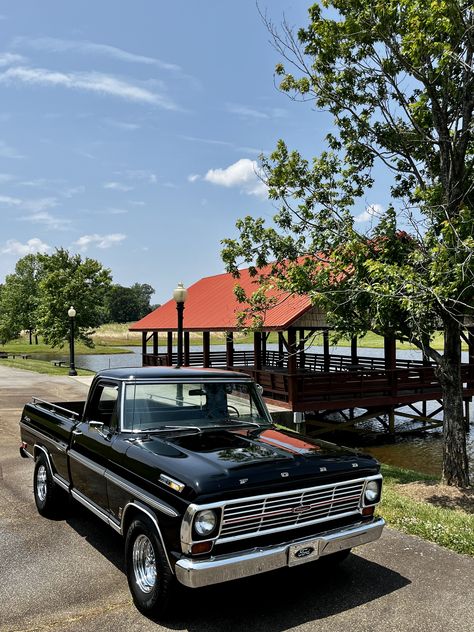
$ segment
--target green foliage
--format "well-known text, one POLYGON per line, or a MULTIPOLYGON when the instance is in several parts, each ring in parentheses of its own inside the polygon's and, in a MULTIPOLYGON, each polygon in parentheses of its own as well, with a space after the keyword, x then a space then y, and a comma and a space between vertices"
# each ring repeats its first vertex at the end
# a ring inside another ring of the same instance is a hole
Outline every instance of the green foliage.
POLYGON ((5 342, 17 337, 22 330, 33 332, 37 327, 38 289, 38 285, 42 270, 39 255, 30 254, 17 261, 14 274, 7 275, 0 297, 0 339, 5 342))
MULTIPOLYGON (((228 270, 237 275, 242 262, 250 266, 261 286, 256 296, 242 297, 257 326, 262 326, 262 313, 272 305, 261 296, 266 287, 275 286, 291 293, 306 294, 326 312, 328 321, 341 335, 362 335, 369 330, 412 342, 437 363, 445 401, 461 401, 459 380, 460 348, 455 346, 465 315, 473 316, 474 296, 474 144, 472 139, 474 102, 474 16, 472 3, 455 0, 326 0, 309 8, 309 24, 295 35, 285 23, 280 31, 268 22, 275 46, 285 61, 275 67, 281 90, 296 100, 311 101, 314 108, 331 113, 335 128, 326 137, 326 150, 310 161, 280 140, 273 154, 261 159, 270 198, 280 205, 269 226, 263 219, 249 216, 237 223, 239 238, 223 240, 222 257, 228 270), (377 214, 368 233, 358 231, 352 215, 365 209, 364 197, 374 184, 374 168, 381 165, 392 174, 386 181, 395 204, 377 214), (430 342, 441 324, 445 330, 445 355, 438 354, 430 342), (399 229, 401 218, 410 227, 410 234, 399 229)), ((457 404, 450 412, 458 425, 462 425, 462 406, 457 404)))
POLYGON ((73 305, 77 313, 75 320, 75 336, 88 346, 92 345, 91 335, 93 328, 101 324, 104 319, 104 301, 106 293, 111 283, 111 273, 96 260, 88 258, 83 260, 79 254, 72 255, 66 250, 61 248, 51 255, 38 255, 42 266, 42 273, 39 282, 38 326, 45 342, 52 346, 60 347, 64 345, 69 335, 69 319, 67 315, 69 307, 73 305))
POLYGON ((155 290, 148 284, 143 284, 135 283, 129 288, 118 285, 113 285, 107 293, 106 302, 106 322, 112 322, 123 323, 138 321, 151 311, 150 299, 155 290))

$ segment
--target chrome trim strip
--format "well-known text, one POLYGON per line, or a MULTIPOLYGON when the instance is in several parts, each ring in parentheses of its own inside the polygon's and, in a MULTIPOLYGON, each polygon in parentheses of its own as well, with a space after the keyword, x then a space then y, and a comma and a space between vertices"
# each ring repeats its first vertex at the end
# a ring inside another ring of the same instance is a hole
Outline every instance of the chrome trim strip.
MULTIPOLYGON (((176 562, 175 570, 177 579, 183 584, 188 587, 194 588, 241 578, 288 566, 290 546, 318 543, 319 549, 317 557, 321 557, 327 555, 374 541, 380 537, 385 523, 381 517, 368 524, 359 524, 339 530, 328 531, 315 536, 290 542, 277 546, 257 548, 242 552, 227 555, 215 556, 206 560, 202 560, 183 557, 176 562)), ((314 560, 317 556, 311 556, 308 560, 314 560)))
POLYGON ((53 474, 52 477, 56 484, 57 484, 66 491, 69 492, 70 490, 69 485, 65 479, 58 474, 53 474))
POLYGON ((75 489, 71 489, 71 494, 73 498, 83 505, 88 509, 95 515, 106 523, 119 533, 121 534, 121 528, 104 512, 84 495, 80 492, 75 489))
POLYGON ((167 549, 157 520, 155 516, 147 508, 140 503, 134 501, 130 503, 127 503, 122 514, 122 519, 120 529, 121 534, 124 536, 126 535, 123 531, 123 526, 126 513, 129 508, 133 507, 147 515, 153 523, 156 529, 162 545, 170 570, 174 575, 174 570, 172 566, 169 558, 167 549))
MULTIPOLYGON (((47 460, 48 465, 50 469, 51 474, 53 475, 54 470, 53 470, 51 461, 49 453, 46 448, 37 444, 35 444, 34 449, 38 449, 42 451, 45 455, 47 460)), ((36 462, 36 457, 35 460, 36 462)))
POLYGON ((38 403, 43 404, 53 409, 53 410, 48 412, 61 411, 73 416, 80 418, 80 414, 76 412, 62 407, 58 405, 36 397, 33 397, 31 403, 34 405, 38 403))
POLYGON ((75 450, 71 448, 68 453, 69 457, 96 473, 104 477, 106 470, 106 468, 98 465, 90 459, 84 456, 75 450))
POLYGON ((20 427, 30 432, 34 435, 43 440, 51 442, 60 452, 66 452, 65 444, 60 442, 57 440, 43 433, 32 426, 24 423, 23 420, 19 422, 20 427))
POLYGON ((172 517, 178 517, 179 515, 172 507, 165 503, 156 499, 155 497, 148 493, 139 489, 138 487, 119 476, 113 473, 108 469, 105 473, 105 478, 109 481, 133 495, 133 496, 161 512, 172 517))

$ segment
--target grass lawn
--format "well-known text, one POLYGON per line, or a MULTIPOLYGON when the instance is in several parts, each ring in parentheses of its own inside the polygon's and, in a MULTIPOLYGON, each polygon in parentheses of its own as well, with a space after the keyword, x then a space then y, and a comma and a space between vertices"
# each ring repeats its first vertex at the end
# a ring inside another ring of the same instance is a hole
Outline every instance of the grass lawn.
MULTIPOLYGON (((17 358, 13 359, 0 359, 0 366, 4 366, 26 370, 44 374, 59 375, 68 375, 69 367, 60 367, 52 365, 50 361, 36 360, 34 358, 28 359, 17 358)), ((76 369, 78 375, 85 376, 94 375, 94 372, 83 369, 76 369)))
POLYGON ((384 485, 381 503, 377 511, 386 521, 388 525, 400 531, 420 537, 457 552, 474 556, 474 489, 460 490, 439 484, 438 480, 420 473, 385 465, 381 465, 384 478, 384 485))
MULTIPOLYGON (((137 346, 141 346, 141 332, 129 332, 128 327, 133 323, 125 324, 112 323, 99 327, 93 337, 96 344, 106 345, 137 346)), ((383 338, 372 333, 369 333, 358 341, 359 348, 384 348, 384 342, 383 338)), ((251 333, 246 335, 237 333, 233 335, 236 344, 253 344, 253 336, 251 333)), ((220 333, 215 333, 211 335, 211 345, 225 344, 225 335, 220 333)), ((440 332, 435 336, 433 344, 436 349, 443 350, 443 337, 440 332)), ((191 333, 190 338, 192 344, 200 345, 202 342, 202 338, 201 334, 195 334, 191 333)), ((322 346, 322 333, 315 336, 312 344, 316 346, 322 346)), ((278 343, 278 338, 277 333, 271 332, 267 341, 270 343, 278 343)), ((397 349, 414 349, 414 346, 404 343, 397 343, 397 349)), ((344 347, 350 347, 350 340, 344 339, 339 341, 337 346, 344 347)), ((160 346, 165 346, 166 334, 160 334, 160 346)), ((467 349, 466 343, 463 343, 463 349, 467 349)))
MULTIPOLYGON (((14 354, 26 354, 33 355, 37 353, 60 353, 69 354, 69 349, 67 342, 62 349, 58 348, 52 348, 44 343, 40 340, 38 345, 34 344, 30 345, 27 337, 23 336, 4 345, 0 345, 0 352, 4 352, 14 354)), ((77 341, 75 343, 75 354, 87 355, 94 354, 99 355, 108 354, 127 353, 127 349, 121 349, 114 345, 107 345, 96 342, 95 346, 90 348, 77 341)))

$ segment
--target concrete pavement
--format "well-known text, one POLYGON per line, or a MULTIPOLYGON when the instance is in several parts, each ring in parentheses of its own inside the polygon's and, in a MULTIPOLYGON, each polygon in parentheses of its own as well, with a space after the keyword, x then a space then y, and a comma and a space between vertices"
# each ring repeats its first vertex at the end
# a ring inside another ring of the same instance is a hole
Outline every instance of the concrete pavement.
POLYGON ((474 559, 453 553, 419 539, 386 529, 380 541, 361 547, 338 569, 327 570, 319 562, 235 582, 198 590, 180 590, 168 620, 160 625, 144 617, 133 607, 123 569, 123 543, 116 533, 76 504, 70 506, 63 520, 49 521, 37 515, 32 492, 33 462, 19 458, 19 418, 22 406, 33 395, 54 401, 85 398, 88 386, 72 378, 41 375, 2 367, 0 362, 0 631, 49 630, 88 632, 150 630, 231 631, 247 629, 277 632, 291 630, 302 632, 412 632, 471 631, 474 626, 474 559))

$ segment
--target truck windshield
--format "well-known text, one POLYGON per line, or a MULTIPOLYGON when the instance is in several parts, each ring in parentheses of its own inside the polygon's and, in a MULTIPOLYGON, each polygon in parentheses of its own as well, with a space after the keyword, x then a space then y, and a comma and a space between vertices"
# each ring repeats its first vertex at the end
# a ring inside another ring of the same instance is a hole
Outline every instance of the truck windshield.
POLYGON ((207 382, 203 383, 136 383, 126 384, 123 412, 122 427, 124 431, 138 432, 165 429, 166 426, 193 426, 201 428, 223 425, 258 425, 271 423, 271 419, 253 383, 237 382, 207 382))

